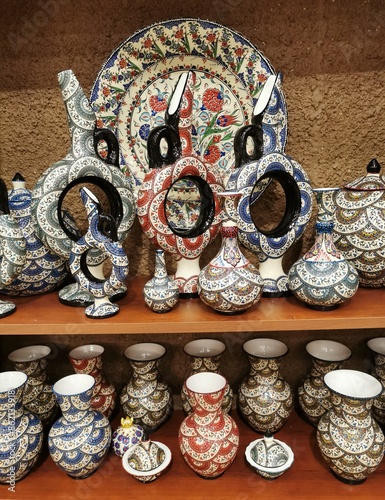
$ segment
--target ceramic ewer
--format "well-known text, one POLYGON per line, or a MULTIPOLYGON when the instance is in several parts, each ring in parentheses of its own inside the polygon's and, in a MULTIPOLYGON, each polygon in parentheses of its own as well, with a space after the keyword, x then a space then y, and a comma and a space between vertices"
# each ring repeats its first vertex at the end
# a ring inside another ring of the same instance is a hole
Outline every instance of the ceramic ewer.
POLYGON ((293 264, 288 273, 288 287, 295 297, 314 309, 325 310, 334 309, 352 297, 357 291, 359 284, 359 275, 353 264, 345 258, 343 254, 336 247, 333 241, 332 234, 334 225, 335 197, 339 193, 339 188, 323 188, 314 190, 317 202, 318 210, 315 228, 316 232, 314 245, 297 261, 293 264))
POLYGON ((293 393, 291 387, 282 376, 280 370, 281 359, 289 350, 283 342, 268 338, 255 338, 244 343, 243 348, 246 353, 250 363, 250 371, 240 385, 238 391, 238 407, 246 422, 256 431, 264 434, 268 432, 275 433, 285 424, 289 417, 293 408, 293 393))
POLYGON ((144 285, 143 292, 143 297, 146 304, 152 311, 159 313, 164 313, 170 311, 177 303, 179 299, 179 287, 175 280, 168 276, 165 260, 164 251, 158 248, 155 252, 155 267, 154 276, 144 285))
POLYGON ((341 343, 329 340, 316 340, 309 342, 306 346, 306 351, 310 355, 312 362, 312 367, 310 373, 306 375, 304 379, 300 384, 298 388, 298 401, 301 409, 306 417, 313 425, 317 426, 320 419, 331 407, 331 397, 330 392, 324 381, 324 376, 329 372, 340 368, 343 362, 347 360, 351 355, 351 351, 348 347, 341 343))
MULTIPOLYGON (((368 341, 367 344, 369 348, 372 352, 374 357, 374 369, 372 375, 376 377, 381 383, 384 389, 385 387, 385 337, 380 337, 376 338, 373 338, 368 341)), ((376 420, 381 426, 385 426, 385 395, 383 391, 379 396, 375 398, 373 405, 372 411, 373 415, 376 420)))
POLYGON ((170 463, 172 458, 171 450, 164 444, 156 441, 144 440, 127 450, 122 457, 122 463, 123 467, 129 474, 142 483, 146 483, 154 481, 156 479, 166 470, 170 463))
POLYGON ((35 464, 41 452, 43 441, 43 425, 38 417, 24 408, 23 403, 23 392, 28 376, 24 373, 16 371, 0 372, 0 483, 9 484, 13 492, 15 492, 15 482, 21 479, 27 475, 35 464))
POLYGON ((113 432, 112 439, 112 448, 115 454, 122 458, 128 449, 137 445, 140 441, 149 439, 141 426, 134 423, 134 419, 131 417, 121 418, 121 423, 119 427, 113 432))
MULTIPOLYGON (((200 272, 198 278, 198 292, 200 299, 206 304, 222 314, 234 314, 243 312, 258 302, 262 294, 264 284, 258 269, 245 257, 238 244, 238 228, 234 219, 229 215, 224 215, 225 219, 222 224, 221 228, 222 244, 216 256, 200 272)), ((236 212, 235 201, 239 194, 230 192, 217 193, 219 198, 224 197, 226 207, 230 206, 230 210, 225 210, 226 214, 236 212)))
POLYGON ((346 184, 335 197, 336 208, 333 235, 333 239, 336 246, 343 254, 347 260, 355 266, 359 274, 360 286, 369 287, 382 287, 385 283, 385 218, 384 214, 385 204, 385 181, 381 173, 381 167, 377 160, 373 159, 368 163, 366 175, 346 184))
POLYGON ((253 123, 240 129, 234 140, 234 147, 236 154, 235 167, 226 185, 226 190, 240 192, 241 196, 238 206, 239 222, 239 238, 242 244, 256 254, 260 263, 259 270, 264 282, 263 295, 270 297, 276 297, 288 293, 288 280, 282 266, 283 257, 288 250, 302 235, 311 217, 313 201, 309 177, 299 163, 293 159, 277 146, 275 151, 264 154, 261 148, 261 128, 259 124, 271 95, 277 92, 277 88, 282 82, 277 78, 272 88, 268 79, 255 107, 253 123), (264 225, 258 206, 263 198, 270 199, 271 193, 277 198, 276 193, 281 193, 274 203, 285 203, 277 223, 264 225))
MULTIPOLYGON (((70 69, 57 74, 66 110, 71 139, 71 145, 66 156, 43 172, 32 190, 32 215, 36 223, 37 234, 46 247, 66 261, 69 259, 73 244, 83 235, 76 222, 72 207, 68 207, 68 196, 76 186, 87 185, 98 186, 105 194, 109 205, 109 212, 118 224, 118 239, 121 243, 125 238, 133 223, 135 215, 135 203, 130 180, 116 165, 116 143, 111 132, 101 135, 99 131, 95 131, 96 117, 77 79, 70 69), (98 152, 99 139, 106 142, 111 149, 106 158, 101 158, 98 152)), ((80 288, 77 282, 60 289, 59 298, 63 304, 86 306, 94 300, 92 294, 80 288)), ((104 278, 102 270, 103 264, 107 257, 101 250, 94 249, 87 255, 87 265, 93 275, 104 278)), ((121 296, 126 290, 125 286, 117 295, 121 296)))
POLYGON ((186 386, 193 412, 185 418, 180 427, 178 437, 180 449, 183 457, 187 464, 199 475, 205 478, 217 478, 229 468, 235 459, 239 444, 239 428, 231 416, 222 410, 222 404, 226 386, 226 379, 220 374, 209 372, 195 373, 187 379, 186 386))
POLYGON ((322 416, 318 424, 317 435, 317 440, 319 448, 323 457, 336 477, 344 482, 352 484, 359 484, 366 480, 369 475, 374 472, 381 462, 384 455, 384 435, 374 418, 371 411, 374 399, 379 396, 383 389, 381 383, 374 377, 366 373, 354 370, 341 369, 330 372, 325 375, 324 380, 331 393, 332 408, 322 416))
POLYGON ((171 415, 173 411, 173 402, 172 393, 170 388, 161 375, 158 368, 159 362, 166 352, 166 350, 162 345, 154 343, 140 343, 129 346, 123 353, 129 361, 132 371, 132 376, 122 390, 120 397, 121 406, 124 414, 134 418, 135 423, 143 427, 144 430, 149 433, 154 431, 164 423, 171 415))
MULTIPOLYGON (((191 341, 184 346, 184 352, 190 357, 191 363, 190 376, 196 373, 209 372, 221 374, 220 366, 220 362, 222 355, 226 348, 226 345, 222 342, 218 340, 205 338, 191 341)), ((229 383, 227 382, 223 398, 222 407, 223 411, 227 413, 231 411, 233 400, 233 391, 229 383)), ((181 393, 181 398, 184 411, 188 414, 191 414, 192 408, 188 398, 188 391, 186 385, 186 381, 183 382, 181 393)))
POLYGON ((71 350, 68 356, 75 373, 91 375, 94 379, 95 383, 91 400, 91 408, 101 412, 109 419, 116 405, 117 397, 115 386, 107 380, 102 368, 102 356, 104 352, 104 347, 96 344, 89 344, 77 347, 71 350))
POLYGON ((84 187, 80 191, 81 198, 87 213, 89 226, 86 234, 73 244, 69 259, 69 267, 72 274, 82 289, 91 293, 95 301, 85 309, 86 316, 92 318, 107 318, 119 313, 119 305, 110 301, 113 294, 122 288, 128 275, 128 258, 122 246, 118 240, 116 221, 110 214, 104 214, 98 200, 90 190, 84 187), (92 274, 87 264, 87 256, 94 248, 110 258, 112 270, 109 277, 102 279, 92 274))
POLYGON ((88 477, 95 472, 105 457, 109 449, 112 431, 108 420, 101 412, 91 409, 91 401, 95 380, 90 374, 74 374, 65 377, 56 382, 52 387, 63 415, 54 423, 49 432, 48 439, 48 445, 50 456, 58 467, 73 478, 80 479, 88 477))
POLYGON ((291 448, 285 443, 274 438, 273 434, 267 434, 262 438, 258 439, 250 443, 245 450, 245 456, 247 461, 260 475, 266 479, 275 479, 283 474, 287 470, 290 468, 294 461, 294 454, 291 448))
POLYGON ((28 377, 24 387, 23 398, 23 404, 26 409, 38 416, 45 428, 48 428, 53 422, 58 413, 59 408, 52 390, 52 385, 47 382, 47 358, 52 350, 46 345, 32 345, 12 351, 8 356, 9 361, 11 362, 15 370, 25 373, 28 377))
POLYGON ((221 221, 220 217, 221 207, 216 193, 223 191, 222 177, 217 169, 192 152, 192 109, 195 78, 194 72, 186 72, 181 75, 170 100, 166 115, 166 124, 152 129, 148 137, 148 149, 150 168, 143 181, 138 192, 137 211, 139 221, 144 232, 156 248, 161 248, 166 252, 176 255, 177 267, 174 278, 178 285, 181 298, 197 297, 197 285, 199 270, 199 259, 204 249, 218 233, 221 221))

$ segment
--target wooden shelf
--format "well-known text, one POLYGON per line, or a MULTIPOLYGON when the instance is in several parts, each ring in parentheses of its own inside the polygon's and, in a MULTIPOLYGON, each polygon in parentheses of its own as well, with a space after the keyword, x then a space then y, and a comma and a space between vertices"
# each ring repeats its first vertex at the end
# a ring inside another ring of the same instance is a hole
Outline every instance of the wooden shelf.
MULTIPOLYGON (((97 500, 129 498, 133 500, 146 498, 204 500, 208 498, 224 500, 239 500, 255 498, 272 499, 293 498, 297 500, 322 499, 334 500, 348 497, 352 499, 371 499, 383 497, 385 474, 385 461, 363 484, 353 486, 345 484, 335 478, 321 456, 316 441, 316 430, 293 412, 285 426, 276 434, 277 438, 287 443, 293 450, 295 457, 292 467, 280 477, 272 481, 263 479, 247 465, 244 456, 246 446, 252 441, 260 437, 241 421, 235 411, 231 412, 240 427, 240 444, 237 456, 231 467, 220 477, 214 480, 206 480, 196 475, 185 463, 180 453, 177 436, 179 427, 184 417, 182 411, 176 411, 170 420, 153 434, 152 439, 165 443, 171 449, 173 456, 172 462, 168 470, 153 483, 143 484, 131 477, 124 471, 119 458, 111 452, 96 472, 89 478, 82 480, 72 480, 55 465, 45 449, 45 456, 32 472, 15 486, 15 493, 9 492, 6 485, 0 485, 0 499, 39 500, 43 498, 59 500, 74 500, 79 498, 97 500)), ((113 428, 117 426, 116 419, 113 428)))
POLYGON ((135 278, 129 279, 127 296, 120 302, 121 310, 115 317, 101 320, 90 319, 85 316, 83 308, 74 308, 60 304, 56 292, 38 296, 10 298, 3 296, 4 300, 13 300, 18 308, 13 315, 0 319, 0 335, 53 334, 109 334, 208 333, 260 331, 284 331, 372 329, 385 327, 385 314, 384 309, 385 289, 368 289, 360 288, 354 297, 334 310, 328 311, 316 311, 297 301, 294 297, 262 298, 260 302, 242 314, 229 316, 217 313, 207 306, 199 299, 181 300, 173 310, 165 314, 157 314, 148 309, 142 298, 142 291, 146 278, 135 278))

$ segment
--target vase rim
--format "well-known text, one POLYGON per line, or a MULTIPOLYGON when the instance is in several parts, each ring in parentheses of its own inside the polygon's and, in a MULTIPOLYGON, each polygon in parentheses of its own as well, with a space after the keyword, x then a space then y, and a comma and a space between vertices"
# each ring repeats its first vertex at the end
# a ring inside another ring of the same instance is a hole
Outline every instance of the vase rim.
POLYGON ((385 355, 385 337, 379 337, 371 339, 367 342, 367 346, 374 352, 378 354, 385 355))
POLYGON ((313 192, 321 192, 334 191, 338 191, 342 189, 339 187, 322 187, 320 188, 313 188, 313 192))
POLYGON ((8 392, 17 389, 23 385, 24 385, 27 380, 28 376, 24 372, 14 371, 6 371, 4 372, 0 372, 0 393, 8 392))
POLYGON ((202 372, 191 375, 187 378, 186 382, 186 386, 189 391, 200 394, 208 394, 217 392, 225 388, 227 381, 222 375, 216 373, 210 372, 202 372))
POLYGON ((57 394, 64 396, 73 396, 78 395, 87 391, 93 387, 95 383, 95 379, 91 375, 85 374, 73 374, 64 377, 58 380, 53 386, 53 391, 57 394))
POLYGON ((51 350, 48 346, 42 345, 32 345, 17 349, 11 352, 8 356, 8 360, 12 362, 27 362, 42 359, 50 354, 51 350))
POLYGON ((372 399, 378 396, 382 392, 383 388, 381 382, 371 375, 357 370, 345 369, 335 370, 328 373, 324 376, 324 382, 329 389, 342 396, 348 397, 352 399, 372 399))
POLYGON ((129 360, 138 361, 148 361, 155 360, 160 358, 164 355, 166 351, 165 347, 160 344, 156 343, 138 343, 130 346, 125 349, 124 354, 129 360))
POLYGON ((191 356, 204 358, 209 357, 217 356, 223 353, 226 349, 226 345, 221 341, 214 339, 199 339, 188 342, 184 347, 185 353, 191 356))
POLYGON ((271 359, 283 356, 288 352, 288 346, 284 343, 278 340, 269 338, 255 338, 247 341, 243 344, 243 348, 246 353, 250 355, 262 358, 271 359))
POLYGON ((310 356, 319 360, 332 362, 335 361, 343 361, 347 359, 351 356, 351 351, 348 347, 341 343, 335 341, 329 340, 324 340, 320 339, 309 342, 306 346, 306 350, 310 356))
POLYGON ((152 441, 153 444, 155 444, 164 452, 165 456, 163 462, 157 467, 153 469, 146 471, 142 471, 132 468, 129 464, 128 458, 132 453, 134 449, 137 445, 126 450, 122 458, 122 464, 125 470, 130 474, 138 478, 143 477, 149 477, 160 473, 169 465, 171 461, 172 455, 170 448, 166 445, 157 441, 152 441))
POLYGON ((96 344, 88 344, 79 346, 71 350, 68 357, 79 360, 84 359, 90 359, 102 355, 104 351, 104 347, 100 345, 96 344))

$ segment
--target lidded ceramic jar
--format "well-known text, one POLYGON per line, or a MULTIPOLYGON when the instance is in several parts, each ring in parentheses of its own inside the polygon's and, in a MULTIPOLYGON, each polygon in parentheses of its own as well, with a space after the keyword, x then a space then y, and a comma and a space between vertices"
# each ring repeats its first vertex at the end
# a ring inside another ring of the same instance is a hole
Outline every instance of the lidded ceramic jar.
POLYGON ((134 419, 131 417, 121 418, 121 424, 114 432, 112 438, 112 444, 113 450, 117 456, 123 457, 126 451, 132 447, 137 445, 141 441, 147 439, 147 436, 142 427, 138 425, 134 424, 134 419))

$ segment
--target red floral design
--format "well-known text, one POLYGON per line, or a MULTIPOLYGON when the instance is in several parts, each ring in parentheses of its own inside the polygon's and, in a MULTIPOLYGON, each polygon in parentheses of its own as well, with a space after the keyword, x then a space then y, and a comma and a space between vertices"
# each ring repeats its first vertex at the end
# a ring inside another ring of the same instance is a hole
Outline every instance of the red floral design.
POLYGON ((212 164, 219 160, 219 159, 221 155, 219 148, 215 145, 211 144, 206 150, 204 154, 204 160, 207 162, 212 164))
POLYGON ((185 129, 181 128, 179 128, 179 133, 182 146, 182 154, 187 156, 191 154, 192 152, 192 145, 191 134, 189 128, 185 129))
POLYGON ((181 29, 179 30, 175 33, 175 38, 179 39, 183 38, 184 34, 183 30, 181 29))
POLYGON ((153 43, 151 39, 149 38, 148 38, 144 40, 143 45, 147 49, 152 47, 153 43))
POLYGON ((166 110, 168 105, 166 100, 165 99, 162 94, 157 94, 157 95, 150 96, 149 103, 151 107, 154 111, 158 112, 166 110))
POLYGON ((122 58, 121 58, 119 62, 119 67, 122 69, 126 67, 127 66, 127 62, 126 59, 122 58))
POLYGON ((236 121, 235 117, 231 115, 225 114, 221 115, 217 118, 217 124, 221 127, 227 127, 235 123, 236 121))
POLYGON ((223 106, 223 96, 222 92, 215 88, 210 88, 206 90, 205 91, 202 98, 203 103, 207 110, 215 112, 218 112, 222 110, 223 106))
POLYGON ((214 33, 210 33, 207 37, 207 39, 210 43, 214 43, 216 39, 216 35, 214 33))
POLYGON ((104 88, 103 86, 103 95, 107 97, 110 95, 110 90, 109 88, 105 86, 104 88))

